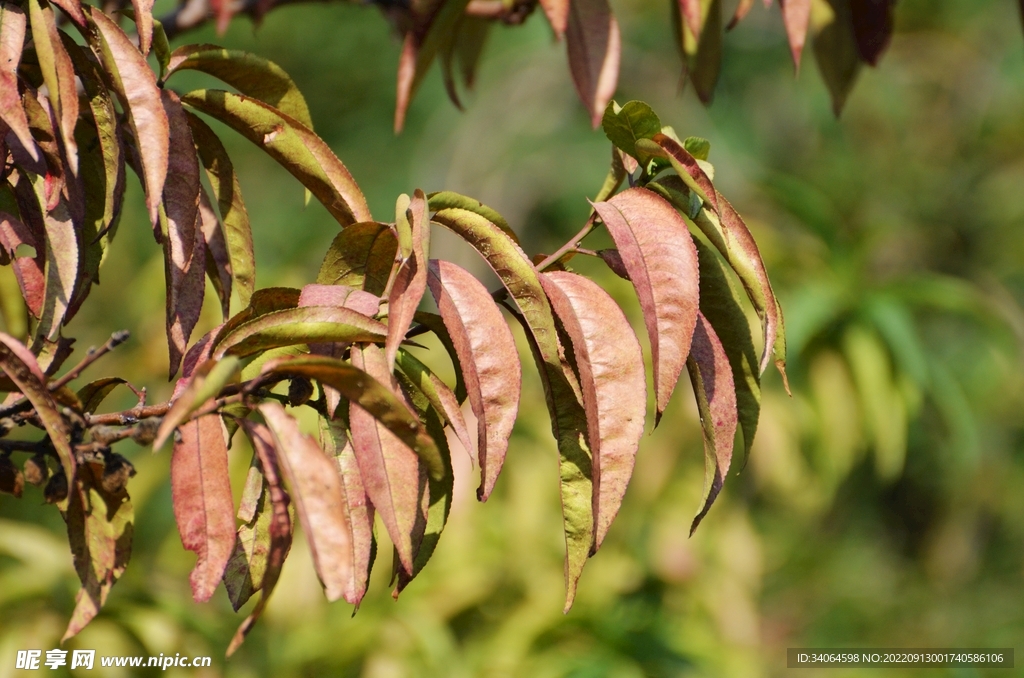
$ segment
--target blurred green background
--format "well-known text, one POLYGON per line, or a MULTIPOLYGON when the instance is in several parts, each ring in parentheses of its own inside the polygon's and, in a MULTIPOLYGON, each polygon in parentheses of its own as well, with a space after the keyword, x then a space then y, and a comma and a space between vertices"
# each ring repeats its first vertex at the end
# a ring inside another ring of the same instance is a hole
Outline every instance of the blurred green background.
MULTIPOLYGON (((787 646, 1010 647, 1024 634, 1024 455, 1022 342, 1024 335, 1024 45, 1016 8, 1009 0, 900 0, 895 37, 878 70, 864 70, 838 122, 808 51, 800 77, 794 78, 778 10, 757 3, 747 20, 726 38, 726 59, 715 102, 705 110, 690 91, 677 93, 679 71, 665 3, 613 1, 623 26, 624 50, 618 100, 644 99, 681 134, 710 138, 717 185, 748 220, 765 256, 789 324, 792 399, 769 372, 760 427, 750 464, 731 473, 722 495, 694 538, 686 534, 699 500, 703 473, 700 431, 689 391, 683 384, 658 430, 645 437, 625 504, 601 552, 586 566, 575 608, 563 617, 562 553, 555 450, 533 366, 525 364, 524 403, 502 479, 487 505, 475 503, 467 461, 456 448, 458 491, 450 522, 431 564, 396 603, 390 598, 388 556, 380 560, 361 610, 324 602, 304 541, 297 539, 267 613, 235 658, 221 657, 239 621, 222 590, 205 606, 192 603, 187 578, 195 558, 180 546, 170 507, 167 452, 128 451, 140 472, 129 486, 137 508, 135 554, 102 615, 66 646, 113 654, 213 655, 213 669, 169 669, 166 676, 467 676, 635 677, 784 675, 787 646)), ((257 52, 283 65, 306 95, 315 125, 360 183, 377 218, 390 220, 398 193, 446 188, 469 194, 499 209, 520 233, 530 252, 551 251, 580 227, 606 170, 610 146, 575 99, 563 52, 538 14, 521 27, 494 29, 464 114, 447 102, 436 67, 411 107, 405 134, 391 133, 398 43, 375 8, 337 2, 279 8, 256 31, 247 19, 236 20, 222 40, 205 28, 177 41, 216 42, 257 52)), ((78 590, 60 516, 30 487, 21 500, 0 496, 0 678, 13 675, 17 649, 57 647, 78 590)), ((162 267, 136 184, 100 284, 69 331, 84 348, 125 327, 134 339, 88 373, 92 377, 121 374, 150 389, 152 403, 167 397, 162 267)), ((254 223, 259 285, 301 285, 312 280, 337 227, 316 201, 304 209, 302 187, 245 141, 225 130, 254 223)), ((823 670, 825 676, 1008 676, 1012 670, 823 670)), ((484 272, 469 249, 438 233, 432 252, 484 272)), ((630 288, 583 262, 621 300, 647 346, 630 288)), ((250 453, 237 443, 231 457, 239 489, 250 453)), ((219 322, 208 302, 200 331, 219 322)), ((176 90, 205 80, 183 73, 176 90)))

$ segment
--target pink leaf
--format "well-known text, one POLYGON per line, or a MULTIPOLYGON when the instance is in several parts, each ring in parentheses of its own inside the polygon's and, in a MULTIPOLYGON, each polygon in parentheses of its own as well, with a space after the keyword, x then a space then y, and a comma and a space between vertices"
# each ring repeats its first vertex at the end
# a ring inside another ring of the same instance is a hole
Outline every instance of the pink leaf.
POLYGON ((592 124, 595 129, 599 126, 605 109, 616 89, 620 62, 621 40, 618 23, 606 0, 573 0, 570 5, 566 35, 570 70, 578 95, 590 113, 592 124))

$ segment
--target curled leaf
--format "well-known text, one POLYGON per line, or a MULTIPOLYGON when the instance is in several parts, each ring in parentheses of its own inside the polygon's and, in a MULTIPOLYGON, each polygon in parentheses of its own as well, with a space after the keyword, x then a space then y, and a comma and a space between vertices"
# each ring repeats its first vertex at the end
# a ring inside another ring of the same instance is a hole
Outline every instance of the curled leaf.
POLYGON ((385 347, 386 363, 392 369, 399 344, 404 340, 426 288, 427 282, 427 261, 429 254, 430 225, 427 213, 427 200, 422 191, 417 190, 410 203, 408 210, 411 238, 411 252, 409 257, 401 263, 388 299, 388 327, 385 347))
POLYGON ((478 214, 497 226, 517 244, 519 240, 517 235, 505 219, 495 210, 475 199, 450 191, 441 191, 428 194, 428 200, 429 210, 434 212, 449 208, 460 208, 478 214))
POLYGON ((599 549, 620 506, 630 479, 643 430, 646 405, 646 385, 641 347, 626 318, 616 303, 600 286, 584 277, 569 272, 552 272, 541 275, 541 281, 553 308, 572 342, 587 419, 588 439, 593 456, 593 510, 595 523, 593 553, 599 549))
POLYGON ((313 342, 358 341, 382 341, 387 331, 383 324, 347 308, 323 307, 305 307, 270 312, 243 323, 218 337, 213 356, 219 357, 227 354, 244 357, 272 348, 313 342))
POLYGON ((453 343, 464 375, 469 400, 477 421, 477 441, 478 459, 481 469, 481 483, 476 496, 485 502, 492 491, 503 464, 512 430, 518 411, 521 386, 521 367, 513 336, 486 288, 469 273, 451 262, 431 260, 428 284, 453 343))

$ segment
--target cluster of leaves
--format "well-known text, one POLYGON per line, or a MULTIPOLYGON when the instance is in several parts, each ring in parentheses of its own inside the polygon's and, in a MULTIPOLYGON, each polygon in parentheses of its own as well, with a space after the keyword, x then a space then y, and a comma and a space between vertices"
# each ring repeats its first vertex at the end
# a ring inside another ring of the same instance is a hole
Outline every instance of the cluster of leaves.
POLYGON ((56 3, 82 42, 60 29, 48 0, 0 5, 3 182, 2 245, 22 292, 25 342, 0 333, 0 364, 9 396, 0 409, 4 435, 28 423, 46 433, 38 442, 0 437, 0 489, 19 496, 25 479, 46 486, 46 498, 63 513, 82 586, 65 638, 75 634, 96 615, 128 563, 134 519, 126 485, 134 470, 110 445, 129 438, 157 449, 172 438, 171 481, 175 517, 184 546, 198 555, 190 580, 196 601, 208 600, 222 581, 236 610, 259 590, 262 595, 230 647, 237 647, 264 609, 290 548, 296 518, 301 523, 328 599, 360 604, 376 554, 375 515, 395 546, 396 596, 420 572, 436 547, 452 502, 453 472, 445 428, 476 458, 481 476, 478 498, 486 501, 498 479, 519 405, 521 365, 502 307, 522 325, 543 382, 560 457, 568 610, 586 559, 598 550, 625 495, 646 418, 646 378, 641 346, 621 309, 601 287, 567 267, 574 255, 596 255, 635 287, 651 344, 656 426, 686 366, 705 431, 705 494, 691 529, 695 529, 723 487, 737 433, 749 451, 759 416, 760 377, 773 356, 784 375, 785 340, 780 310, 753 238, 737 213, 714 186, 706 139, 681 139, 643 103, 608 104, 601 121, 613 147, 611 168, 584 229, 553 255, 528 258, 505 219, 477 201, 451 192, 399 196, 393 223, 374 221, 350 172, 313 131, 305 100, 281 68, 253 55, 197 44, 170 51, 161 25, 142 1, 135 7, 138 47, 109 15, 71 0, 56 3), (72 392, 66 384, 127 336, 121 332, 58 379, 53 377, 72 350, 61 330, 86 298, 119 223, 127 166, 141 179, 155 239, 164 248, 169 376, 181 374, 170 402, 147 406, 144 390, 131 411, 95 414, 121 378, 102 379, 72 392), (291 172, 341 226, 315 282, 300 289, 256 288, 250 227, 237 175, 220 139, 196 113, 212 117, 243 135, 291 172), (447 228, 475 248, 504 284, 494 293, 456 264, 428 258, 431 225, 447 228), (436 334, 454 363, 457 381, 447 385, 409 351, 415 335, 436 334), (233 507, 227 451, 239 428, 255 450, 239 508, 233 507), (207 277, 218 294, 224 322, 193 342, 207 277), (176 93, 166 85, 175 72, 200 70, 233 87, 176 93), (758 360, 734 275, 742 285, 763 326, 764 351, 758 360), (319 442, 303 433, 286 406, 311 408, 319 418, 319 442), (580 241, 603 226, 616 248, 593 252, 580 241), (467 399, 475 417, 475 437, 460 410, 467 399), (11 461, 12 452, 32 452, 21 471, 11 461), (419 310, 428 289, 439 313, 419 310), (160 74, 146 64, 152 47, 160 74), (230 314, 232 294, 243 309, 230 314))

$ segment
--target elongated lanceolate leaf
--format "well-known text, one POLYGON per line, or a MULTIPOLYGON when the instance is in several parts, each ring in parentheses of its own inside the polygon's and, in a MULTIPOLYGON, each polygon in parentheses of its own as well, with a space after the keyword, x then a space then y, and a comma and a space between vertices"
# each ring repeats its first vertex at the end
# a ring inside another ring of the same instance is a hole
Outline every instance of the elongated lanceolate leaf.
POLYGON ((347 308, 366 316, 371 317, 378 312, 381 301, 380 297, 362 290, 342 285, 309 284, 302 287, 298 307, 325 306, 347 308))
POLYGON ((181 97, 184 103, 227 124, 269 154, 313 193, 342 226, 372 220, 365 198, 347 169, 322 139, 297 120, 254 98, 219 90, 208 89, 189 92, 181 97))
POLYGON ((277 311, 297 308, 301 293, 300 289, 277 287, 255 290, 248 306, 237 313, 221 326, 214 335, 214 346, 226 336, 242 325, 262 316, 277 311))
POLYGON ((70 58, 62 43, 53 10, 45 0, 29 0, 28 6, 32 38, 52 107, 58 122, 59 131, 67 157, 70 172, 77 177, 78 171, 78 160, 77 145, 74 138, 74 129, 78 118, 79 104, 74 71, 70 58))
POLYGON ((267 401, 259 407, 273 434, 280 464, 313 556, 314 565, 328 599, 332 601, 342 598, 350 583, 353 572, 352 538, 349 524, 345 516, 341 479, 335 465, 310 437, 301 433, 297 422, 277 402, 267 401))
POLYGON ((29 128, 18 87, 17 72, 21 57, 26 31, 26 18, 23 10, 14 4, 4 4, 0 9, 0 119, 11 129, 34 160, 39 160, 39 154, 29 128))
POLYGON ((739 424, 744 440, 741 470, 749 457, 759 419, 761 392, 757 357, 753 343, 750 326, 740 300, 741 291, 734 288, 723 263, 713 249, 694 237, 698 255, 701 279, 700 311, 714 329, 728 358, 733 375, 739 424))
POLYGON ((801 56, 806 40, 810 16, 811 0, 779 0, 791 53, 795 68, 799 71, 801 56))
POLYGON ((851 0, 850 5, 853 30, 860 54, 864 61, 872 66, 876 66, 880 57, 887 47, 891 39, 894 26, 894 12, 895 0, 851 0))
POLYGON ((0 331, 0 368, 31 404, 58 454, 61 464, 69 483, 74 479, 76 465, 70 442, 71 431, 65 420, 60 416, 58 407, 45 383, 46 379, 35 358, 28 349, 14 338, 0 331))
POLYGON ((647 189, 633 188, 620 193, 607 202, 593 205, 612 237, 638 296, 651 344, 656 400, 656 422, 667 405, 689 352, 699 305, 699 273, 696 252, 686 223, 671 204, 647 189))
POLYGON ((305 99, 289 75, 277 64, 251 53, 238 50, 231 50, 208 44, 194 44, 178 47, 171 55, 165 81, 176 72, 191 69, 207 73, 216 77, 246 96, 256 99, 274 108, 312 130, 313 125, 305 99))
POLYGON ((101 11, 90 8, 89 14, 96 29, 96 38, 89 41, 111 77, 114 87, 128 115, 142 167, 147 206, 153 226, 158 225, 158 209, 162 198, 168 163, 169 128, 156 79, 145 58, 120 28, 101 11))
POLYGON ((442 318, 436 314, 423 311, 418 311, 414 317, 416 322, 427 329, 436 336, 448 354, 454 368, 456 384, 454 389, 454 393, 460 405, 465 402, 467 395, 466 387, 460 361, 451 336, 450 336, 442 318))
POLYGON ((709 104, 712 100, 720 73, 723 53, 723 43, 724 33, 721 0, 710 0, 697 48, 688 73, 690 79, 702 103, 709 104))
POLYGON ((694 158, 685 147, 674 139, 664 134, 658 134, 653 140, 666 154, 682 181, 706 203, 710 204, 716 213, 719 212, 718 195, 710 179, 694 158))
POLYGON ((737 408, 732 373, 726 354, 714 330, 701 314, 698 321, 687 366, 697 401, 702 425, 705 453, 705 473, 704 488, 701 506, 691 526, 691 535, 705 516, 721 490, 730 465, 737 423, 737 408))
POLYGON ((398 245, 395 232, 389 225, 377 222, 363 222, 346 227, 335 238, 326 254, 317 278, 319 284, 359 287, 372 294, 379 295, 384 292, 395 261, 398 245))
POLYGON ((116 386, 127 383, 127 381, 118 377, 106 377, 90 382, 78 390, 76 394, 82 405, 82 412, 91 414, 95 412, 109 394, 116 386))
POLYGON ((521 387, 521 367, 513 336, 488 291, 475 277, 451 262, 431 260, 428 283, 455 348, 463 371, 470 403, 477 420, 477 443, 478 459, 481 469, 481 483, 477 493, 478 499, 485 502, 492 491, 503 464, 513 426, 518 412, 521 387))
POLYGON ((561 39, 566 31, 568 25, 570 6, 570 0, 540 0, 540 4, 548 21, 552 28, 557 38, 561 39))
POLYGON ((383 324, 347 308, 323 307, 305 307, 271 312, 244 323, 218 338, 214 356, 218 357, 228 354, 244 357, 270 348, 315 342, 356 341, 382 341, 388 331, 383 324))
POLYGON ((823 0, 812 4, 811 25, 813 32, 813 49, 820 73, 829 90, 834 114, 839 116, 860 70, 862 59, 860 47, 857 41, 851 7, 851 0, 823 0))
POLYGON ((263 374, 269 377, 304 377, 338 389, 344 397, 369 413, 409 447, 423 460, 432 475, 439 478, 444 472, 444 464, 433 440, 421 423, 391 389, 362 369, 335 358, 306 356, 291 358, 280 358, 269 361, 263 366, 263 374))
POLYGON ((235 543, 235 527, 234 510, 229 477, 227 449, 221 417, 215 413, 200 417, 180 427, 180 439, 175 441, 171 464, 171 484, 174 513, 183 547, 197 554, 197 561, 190 577, 194 599, 199 603, 209 600, 223 575, 235 543))
POLYGON ((393 369, 395 358, 399 345, 403 341, 426 289, 427 281, 427 262, 429 254, 430 225, 427 210, 427 200, 423 192, 417 189, 409 205, 407 213, 411 231, 411 252, 409 257, 400 265, 389 297, 388 310, 388 327, 385 348, 386 362, 390 370, 393 369))
POLYGON ((646 382, 640 345, 627 320, 615 301, 597 284, 581 276, 566 272, 552 272, 541 275, 541 281, 553 308, 572 342, 588 424, 588 437, 593 456, 593 509, 595 523, 593 553, 599 549, 620 506, 630 479, 643 430, 646 405, 646 382))
POLYGON ((148 55, 153 42, 154 22, 152 11, 156 0, 132 0, 132 6, 134 10, 134 18, 139 36, 139 48, 144 55, 148 55))
POLYGON ((740 0, 736 7, 733 15, 726 27, 726 30, 732 30, 739 22, 743 20, 753 6, 755 0, 740 0))
POLYGON ((344 593, 345 600, 351 604, 358 606, 366 592, 376 548, 374 533, 374 507, 367 494, 355 455, 355 451, 344 427, 338 422, 320 418, 321 444, 328 456, 333 459, 340 474, 344 513, 352 536, 353 566, 352 575, 344 593))
POLYGON ((232 162, 219 138, 207 124, 193 114, 186 112, 187 118, 198 153, 215 196, 221 219, 220 223, 228 253, 232 278, 242 307, 248 305, 255 287, 255 264, 251 228, 248 214, 243 200, 239 181, 232 162))
POLYGON ((170 436, 176 427, 180 424, 193 412, 201 407, 218 394, 221 390, 238 372, 240 361, 235 356, 228 356, 220 360, 205 361, 196 370, 185 389, 176 398, 168 413, 163 418, 153 445, 154 450, 158 450, 170 436))
MULTIPOLYGON (((423 521, 420 510, 422 481, 420 460, 408 445, 387 428, 378 424, 377 417, 352 401, 349 416, 351 434, 355 455, 366 492, 379 514, 391 537, 402 566, 408 574, 414 573, 413 541, 418 522, 422 528, 423 521)), ((380 382, 393 384, 393 378, 388 371, 383 352, 375 345, 352 347, 352 364, 380 382)), ((405 403, 393 395, 398 407, 405 408, 409 418, 415 418, 405 403)))
POLYGON ((44 275, 45 257, 44 245, 38 241, 31 229, 14 216, 0 212, 0 243, 11 261, 18 284, 27 307, 34 317, 39 317, 42 311, 45 291, 45 279, 44 275), (18 248, 23 245, 28 245, 36 250, 36 257, 18 256, 18 248))
POLYGON ((428 203, 430 211, 434 212, 449 208, 459 208, 473 212, 485 218, 497 226, 515 242, 520 243, 517 235, 505 219, 495 210, 475 199, 450 191, 441 191, 428 194, 428 203))
POLYGON ((595 129, 600 125, 603 114, 616 89, 621 51, 621 39, 618 23, 606 0, 572 0, 569 8, 566 38, 570 70, 578 95, 590 113, 592 125, 595 129))
POLYGON ((205 271, 220 302, 222 316, 225 320, 229 318, 233 281, 230 254, 221 224, 205 188, 201 188, 197 219, 197 230, 205 245, 205 271))
POLYGON ((586 418, 577 384, 559 343, 553 315, 536 270, 524 252, 499 228, 484 217, 462 209, 452 208, 436 212, 434 220, 463 238, 481 254, 503 282, 521 312, 520 320, 526 331, 539 368, 552 421, 552 428, 560 453, 560 485, 566 548, 565 576, 567 589, 566 610, 572 606, 578 581, 593 543, 592 480, 591 454, 588 448, 586 418))
POLYGON ((447 385, 412 354, 400 349, 397 356, 396 364, 408 379, 427 399, 446 425, 450 425, 457 438, 472 458, 473 452, 473 442, 456 396, 447 385))
POLYGON ((722 254, 741 280, 749 298, 762 321, 764 340, 764 349, 760 363, 760 370, 762 374, 767 367, 770 356, 774 354, 776 366, 786 382, 785 363, 786 359, 784 325, 781 308, 775 296, 756 242, 742 219, 725 198, 719 195, 720 219, 706 210, 701 210, 693 221, 722 254))
POLYGON ((267 551, 261 563, 263 567, 262 579, 260 583, 261 599, 239 627, 228 647, 226 655, 230 657, 242 643, 263 612, 277 582, 284 562, 292 544, 292 518, 289 510, 290 499, 285 491, 278 463, 279 455, 275 449, 273 436, 266 427, 248 420, 241 420, 260 463, 265 481, 264 503, 269 500, 271 513, 267 530, 267 551))
POLYGON ((688 28, 694 39, 698 39, 701 34, 702 23, 701 10, 701 0, 671 0, 678 4, 680 15, 685 21, 688 28))
POLYGON ((125 571, 131 554, 134 528, 134 508, 124 489, 115 495, 102 490, 100 481, 88 470, 90 477, 79 479, 70 487, 68 505, 65 516, 74 564, 82 586, 76 597, 75 608, 61 642, 65 641, 78 633, 97 615, 104 604, 112 587, 125 571))

